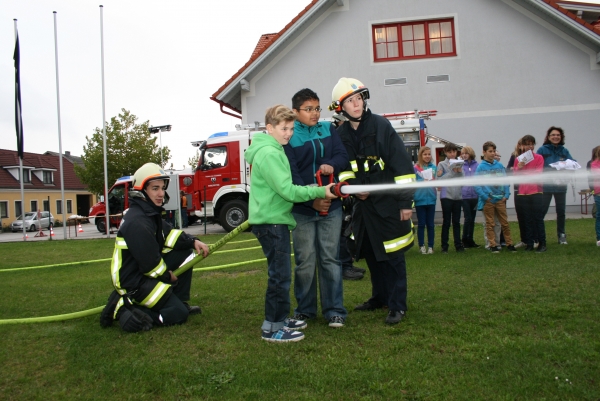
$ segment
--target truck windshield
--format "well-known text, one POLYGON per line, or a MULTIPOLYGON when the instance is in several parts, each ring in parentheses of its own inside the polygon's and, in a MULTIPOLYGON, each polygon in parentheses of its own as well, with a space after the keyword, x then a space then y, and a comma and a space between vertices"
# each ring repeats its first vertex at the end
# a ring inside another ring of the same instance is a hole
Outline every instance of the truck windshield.
POLYGON ((200 158, 199 163, 200 170, 208 170, 216 168, 225 166, 227 161, 227 150, 226 146, 217 147, 209 148, 203 150, 200 158))

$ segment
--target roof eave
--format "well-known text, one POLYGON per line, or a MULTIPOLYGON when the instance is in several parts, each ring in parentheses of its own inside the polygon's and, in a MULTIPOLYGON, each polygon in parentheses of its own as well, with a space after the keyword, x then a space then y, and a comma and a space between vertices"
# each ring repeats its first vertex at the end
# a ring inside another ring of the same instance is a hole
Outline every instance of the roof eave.
POLYGON ((295 35, 298 30, 308 22, 312 22, 313 18, 325 8, 334 3, 340 4, 340 0, 321 0, 300 17, 293 26, 288 29, 269 46, 249 65, 244 69, 235 73, 236 78, 220 92, 215 94, 210 98, 218 103, 224 103, 232 109, 239 111, 228 103, 228 99, 241 95, 241 85, 240 81, 246 77, 252 77, 255 71, 261 67, 265 62, 269 60, 295 35))

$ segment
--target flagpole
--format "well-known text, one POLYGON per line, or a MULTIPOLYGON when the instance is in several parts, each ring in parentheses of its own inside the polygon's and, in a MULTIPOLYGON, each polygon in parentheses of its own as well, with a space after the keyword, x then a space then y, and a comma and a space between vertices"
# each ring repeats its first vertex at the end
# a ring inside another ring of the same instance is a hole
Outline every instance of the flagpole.
POLYGON ((110 211, 108 199, 108 185, 107 162, 106 132, 105 103, 105 91, 104 68, 104 51, 103 28, 103 5, 100 5, 100 25, 101 47, 101 65, 102 87, 102 110, 103 132, 104 172, 104 194, 105 198, 104 200, 106 211, 105 220, 106 218, 106 237, 110 239, 110 211))
POLYGON ((15 95, 16 99, 15 103, 16 113, 16 123, 18 146, 20 173, 19 177, 20 179, 21 205, 21 214, 23 223, 22 226, 23 240, 26 241, 27 237, 25 223, 25 214, 24 191, 23 160, 23 148, 22 125, 22 120, 20 96, 20 53, 18 37, 17 23, 17 19, 13 19, 14 23, 15 43, 15 52, 19 52, 18 60, 15 60, 16 76, 16 82, 15 80, 16 90, 15 95))
POLYGON ((63 236, 66 241, 67 237, 66 225, 67 221, 65 211, 66 207, 64 189, 64 175, 63 162, 61 125, 59 85, 58 51, 57 36, 57 12, 53 10, 54 18, 54 28, 55 50, 55 59, 56 81, 57 105, 58 134, 59 150, 59 164, 60 172, 61 194, 61 203, 62 207, 61 210, 63 218, 62 220, 63 224, 63 236))

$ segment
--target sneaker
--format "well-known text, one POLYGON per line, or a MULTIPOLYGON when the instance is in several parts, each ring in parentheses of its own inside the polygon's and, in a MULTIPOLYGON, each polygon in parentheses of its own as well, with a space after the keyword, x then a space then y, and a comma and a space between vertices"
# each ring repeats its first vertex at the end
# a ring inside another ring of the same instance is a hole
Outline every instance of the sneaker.
POLYGON ((121 297, 117 291, 113 290, 109 297, 106 305, 102 311, 100 317, 100 325, 104 328, 112 326, 114 319, 114 314, 116 306, 121 297))
POLYGON ((287 319, 285 324, 284 329, 289 330, 301 330, 306 328, 307 324, 305 320, 300 320, 292 318, 291 319, 287 319))
POLYGON ((421 254, 427 254, 427 248, 425 246, 421 246, 420 249, 421 254))
POLYGON ((490 245, 489 249, 491 252, 492 253, 499 253, 501 252, 501 248, 500 246, 492 247, 490 245))
POLYGON ((448 249, 446 248, 442 248, 442 254, 448 254, 448 249))
POLYGON ((360 268, 356 266, 352 266, 351 270, 364 274, 366 271, 366 269, 360 268))
POLYGON ((385 322, 388 324, 396 324, 401 322, 401 321, 405 316, 405 311, 397 311, 389 310, 387 318, 386 316, 385 322))
POLYGON ((430 247, 427 252, 427 254, 432 254, 434 253, 433 248, 430 247))
POLYGON ((381 309, 384 307, 381 305, 375 304, 368 301, 367 301, 362 304, 358 305, 353 309, 356 311, 373 311, 377 309, 381 309))
POLYGON ((564 245, 568 244, 567 243, 566 236, 565 234, 562 234, 560 235, 558 240, 559 244, 564 245))
POLYGON ((344 269, 342 275, 343 280, 361 280, 364 276, 364 274, 356 271, 352 269, 344 269))
POLYGON ((345 324, 345 320, 343 317, 339 316, 332 316, 329 320, 329 327, 336 328, 343 327, 345 324))
POLYGON ((600 247, 600 240, 597 241, 597 246, 600 247))
POLYGON ((489 250, 488 251, 490 250, 490 246, 485 246, 485 250, 489 250))
POLYGON ((308 315, 300 313, 295 313, 292 318, 291 318, 287 320, 305 321, 309 320, 310 318, 308 315))
POLYGON ((545 244, 540 244, 537 249, 536 252, 537 253, 542 253, 547 251, 547 248, 545 244))
POLYGON ((519 242, 515 245, 513 246, 516 248, 520 248, 528 246, 523 242, 521 241, 519 242))
POLYGON ((529 244, 525 249, 524 251, 529 252, 531 252, 535 250, 534 246, 532 245, 530 246, 529 244))
POLYGON ((188 311, 189 315, 193 315, 200 314, 202 313, 201 308, 198 306, 193 306, 186 302, 183 302, 183 303, 186 307, 188 311))
POLYGON ((517 250, 515 247, 516 246, 510 245, 508 247, 507 245, 507 250, 514 253, 518 251, 517 250))
POLYGON ((539 244, 539 242, 535 241, 534 240, 533 248, 536 249, 538 248, 539 244))
POLYGON ((460 247, 456 247, 456 252, 460 253, 464 253, 465 252, 465 248, 462 246, 458 246, 460 247))
POLYGON ((469 246, 471 248, 480 248, 481 246, 473 241, 471 239, 469 246))
POLYGON ((297 331, 293 331, 283 328, 276 332, 262 331, 262 339, 266 341, 278 343, 291 342, 295 342, 304 339, 304 333, 297 331))

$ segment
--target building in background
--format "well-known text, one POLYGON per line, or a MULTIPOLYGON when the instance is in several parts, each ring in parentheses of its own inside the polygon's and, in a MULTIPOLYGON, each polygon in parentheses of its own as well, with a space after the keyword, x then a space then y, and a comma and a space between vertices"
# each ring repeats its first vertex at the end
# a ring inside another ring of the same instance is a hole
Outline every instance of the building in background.
MULTIPOLYGON (((301 88, 308 87, 319 93, 324 110, 331 101, 331 91, 340 77, 356 77, 368 86, 372 99, 371 106, 378 114, 414 110, 438 110, 438 115, 427 122, 430 134, 473 147, 480 156, 483 142, 490 140, 496 142, 505 164, 518 139, 527 134, 534 135, 541 146, 547 129, 552 125, 562 127, 566 134, 566 146, 582 166, 590 157, 590 149, 600 144, 600 27, 597 23, 600 6, 580 2, 541 0, 505 0, 483 1, 461 0, 307 0, 307 7, 278 33, 264 34, 248 61, 210 97, 219 104, 221 111, 240 116, 242 125, 263 121, 265 108, 280 103, 291 106, 291 96, 301 88)), ((577 182, 572 197, 570 189, 566 200, 573 210, 579 207, 578 189, 586 188, 585 182, 577 182)), ((323 112, 321 117, 329 117, 331 113, 323 112)))
POLYGON ((63 221, 70 216, 74 215, 87 216, 91 205, 96 202, 95 196, 87 191, 87 187, 79 180, 75 173, 74 168, 75 163, 81 164, 81 159, 66 152, 63 156, 65 205, 62 204, 61 190, 60 169, 58 153, 50 152, 39 154, 25 152, 23 162, 24 190, 24 205, 21 204, 19 161, 17 151, 0 149, 0 216, 3 228, 7 226, 23 212, 36 211, 50 211, 54 216, 55 220, 63 221))

